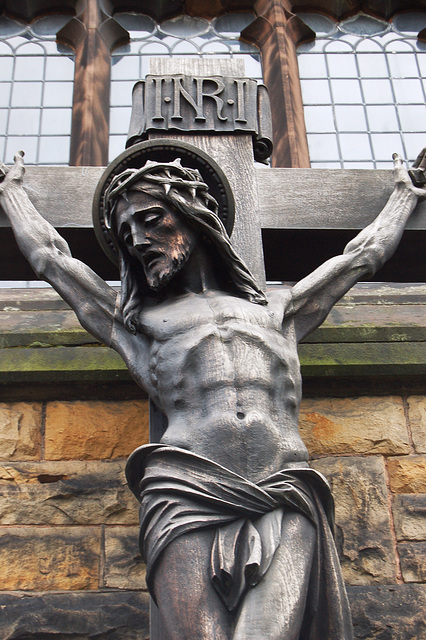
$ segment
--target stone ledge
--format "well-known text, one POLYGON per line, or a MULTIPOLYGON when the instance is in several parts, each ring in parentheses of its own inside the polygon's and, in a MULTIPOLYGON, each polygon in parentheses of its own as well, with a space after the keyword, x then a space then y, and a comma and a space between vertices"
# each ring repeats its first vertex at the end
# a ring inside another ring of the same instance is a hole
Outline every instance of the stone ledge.
MULTIPOLYGON (((46 383, 112 381, 129 381, 130 376, 120 356, 109 348, 100 346, 88 347, 89 346, 63 347, 58 346, 50 348, 13 348, 0 350, 0 374, 2 383, 41 382, 46 383)), ((408 342, 406 343, 341 343, 303 344, 299 346, 302 376, 323 377, 408 376, 418 376, 426 374, 426 342, 408 342)))
POLYGON ((361 376, 370 375, 381 376, 385 375, 410 376, 422 375, 426 373, 426 342, 387 343, 361 342, 354 343, 346 343, 300 344, 299 353, 302 370, 302 375, 311 376, 361 376))
MULTIPOLYGON (((394 285, 361 283, 352 288, 335 306, 321 327, 311 334, 299 348, 303 375, 315 377, 363 377, 367 375, 384 376, 417 376, 426 373, 426 287, 420 284, 394 285)), ((79 324, 74 314, 52 289, 17 290, 3 289, 0 293, 0 374, 3 383, 36 382, 126 381, 130 378, 122 359, 113 351, 97 343, 79 324)))
MULTIPOLYGON (((4 640, 67 640, 73 638, 77 640, 149 640, 149 596, 144 592, 110 592, 100 593, 38 594, 0 594, 0 637, 4 640)), ((352 610, 355 640, 425 640, 426 585, 392 585, 388 586, 352 586, 347 588, 352 610)))

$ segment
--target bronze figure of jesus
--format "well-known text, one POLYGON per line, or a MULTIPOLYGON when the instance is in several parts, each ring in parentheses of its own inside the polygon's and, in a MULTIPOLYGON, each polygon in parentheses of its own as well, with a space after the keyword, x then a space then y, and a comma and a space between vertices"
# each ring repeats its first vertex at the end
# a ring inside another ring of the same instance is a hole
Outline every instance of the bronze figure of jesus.
POLYGON ((147 564, 147 582, 171 640, 351 640, 352 632, 349 608, 332 535, 332 501, 324 478, 308 466, 308 453, 297 431, 302 382, 296 345, 322 322, 335 303, 358 281, 374 274, 395 251, 406 223, 424 189, 414 186, 398 155, 394 156, 395 188, 385 208, 376 219, 347 245, 342 255, 327 261, 291 289, 263 293, 232 247, 217 213, 217 205, 197 171, 183 167, 180 162, 148 162, 139 169, 127 169, 112 179, 104 196, 104 226, 118 254, 122 287, 119 295, 89 268, 71 256, 67 244, 35 210, 23 189, 23 156, 19 153, 12 168, 1 167, 5 176, 0 185, 0 205, 10 219, 18 244, 39 277, 49 282, 70 305, 87 331, 122 355, 132 376, 167 417, 167 428, 160 442, 144 446, 132 453, 127 470, 129 485, 141 502, 141 549, 147 564))

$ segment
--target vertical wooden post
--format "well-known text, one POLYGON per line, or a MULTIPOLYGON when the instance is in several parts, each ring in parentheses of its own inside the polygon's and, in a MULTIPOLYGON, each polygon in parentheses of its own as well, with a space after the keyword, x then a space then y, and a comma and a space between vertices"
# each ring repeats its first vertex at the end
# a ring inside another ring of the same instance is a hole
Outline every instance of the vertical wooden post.
MULTIPOLYGON (((221 167, 229 180, 235 199, 235 223, 232 235, 232 244, 245 262, 261 287, 265 287, 265 274, 256 180, 252 136, 244 133, 228 133, 216 134, 199 132, 187 133, 158 131, 149 133, 150 139, 167 137, 181 140, 197 146, 210 155, 221 167)), ((154 74, 180 74, 204 76, 215 75, 235 77, 244 76, 244 66, 237 60, 213 60, 174 58, 152 58, 150 72, 154 74)))
MULTIPOLYGON (((232 235, 232 242, 237 251, 247 264, 261 287, 265 287, 265 276, 257 188, 252 135, 232 133, 226 134, 215 134, 198 132, 190 133, 160 131, 148 133, 150 139, 169 137, 193 144, 209 154, 223 169, 232 187, 236 205, 234 229, 232 235)), ((150 71, 154 74, 182 74, 206 76, 210 75, 235 76, 244 76, 244 68, 238 61, 224 60, 216 61, 197 59, 159 59, 151 59, 150 71)), ((151 402, 150 407, 150 442, 158 442, 167 427, 167 418, 151 402)), ((150 622, 150 640, 170 640, 164 629, 159 611, 151 599, 150 622)))
POLYGON ((97 0, 86 0, 80 13, 67 24, 58 34, 58 40, 69 43, 76 51, 70 160, 71 166, 102 166, 108 164, 109 103, 110 85, 111 48, 129 40, 128 33, 110 16, 105 13, 97 0))
POLYGON ((293 14, 288 0, 257 0, 254 6, 258 18, 241 33, 242 38, 257 45, 261 51, 265 83, 268 89, 271 105, 274 140, 274 152, 272 156, 272 166, 277 167, 306 167, 310 166, 297 59, 296 48, 299 43, 314 38, 315 33, 293 14))

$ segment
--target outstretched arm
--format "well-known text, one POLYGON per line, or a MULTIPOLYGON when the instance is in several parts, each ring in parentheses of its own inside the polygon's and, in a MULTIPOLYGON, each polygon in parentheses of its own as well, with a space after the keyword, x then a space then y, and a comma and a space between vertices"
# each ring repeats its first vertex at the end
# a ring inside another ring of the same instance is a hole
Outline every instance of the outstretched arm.
POLYGON ((116 292, 110 287, 86 265, 72 257, 68 245, 52 226, 34 208, 23 187, 24 165, 22 151, 15 156, 15 164, 10 169, 0 163, 0 205, 2 209, 9 219, 20 249, 31 265, 38 277, 49 282, 75 311, 82 325, 91 333, 106 344, 110 344, 116 299, 116 292))
MULTIPOLYGON (((335 303, 360 279, 371 276, 392 256, 400 241, 404 228, 420 197, 426 197, 426 189, 414 186, 398 154, 394 154, 394 165, 395 187, 386 205, 375 221, 358 234, 345 248, 343 254, 329 260, 293 287, 292 294, 293 307, 287 317, 288 322, 294 320, 297 339, 299 341, 322 323, 335 303)), ((424 149, 413 166, 418 167, 426 154, 424 149)))

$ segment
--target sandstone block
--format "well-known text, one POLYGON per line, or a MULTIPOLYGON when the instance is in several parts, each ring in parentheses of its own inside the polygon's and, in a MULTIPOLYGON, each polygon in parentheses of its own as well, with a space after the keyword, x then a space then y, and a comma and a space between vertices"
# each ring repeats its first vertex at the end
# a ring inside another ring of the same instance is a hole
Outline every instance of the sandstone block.
POLYGON ((394 585, 390 586, 352 586, 348 588, 348 593, 351 604, 355 639, 360 640, 426 640, 426 590, 425 585, 394 585))
POLYGON ((5 640, 149 640, 149 599, 147 593, 123 592, 96 593, 91 592, 77 593, 70 592, 66 594, 55 593, 37 594, 0 594, 0 637, 5 640))
POLYGON ((40 458, 41 444, 41 425, 42 407, 41 403, 30 403, 19 402, 15 403, 0 403, 0 460, 28 460, 40 458))
POLYGON ((138 503, 127 486, 124 474, 124 461, 109 461, 105 462, 91 461, 51 461, 47 462, 33 462, 0 464, 0 525, 75 525, 118 524, 138 524, 138 503))
POLYGON ((412 455, 414 456, 394 457, 389 458, 387 462, 391 489, 395 493, 426 493, 426 455, 412 455))
POLYGON ((140 553, 138 543, 139 531, 139 527, 107 527, 105 531, 105 563, 104 586, 119 589, 146 589, 145 576, 146 575, 145 566, 140 553))
POLYGON ((395 579, 395 561, 391 533, 383 459, 379 457, 340 457, 338 458, 326 458, 313 461, 312 466, 324 474, 328 478, 335 501, 336 515, 336 541, 345 580, 348 584, 394 583, 395 579))
POLYGON ((426 453, 426 396, 411 396, 408 398, 409 418, 413 440, 415 447, 417 453, 426 453))
POLYGON ((426 494, 400 494, 395 496, 393 504, 393 511, 395 527, 395 532, 398 540, 414 540, 422 541, 426 540, 426 494))
POLYGON ((128 456, 135 448, 147 442, 149 438, 149 426, 148 403, 145 399, 120 402, 52 402, 47 404, 46 413, 45 441, 46 459, 53 460, 76 459, 108 459, 128 456))
POLYGON ((408 542, 398 544, 398 550, 400 558, 403 577, 405 582, 426 582, 426 542, 408 542))
POLYGON ((402 399, 396 396, 382 397, 337 398, 306 399, 302 401, 299 423, 301 435, 312 457, 340 454, 380 454, 393 455, 410 453, 410 448, 402 399))
POLYGON ((99 580, 100 529, 72 527, 0 527, 0 568, 2 589, 6 591, 25 590, 76 590, 97 589, 99 580))

